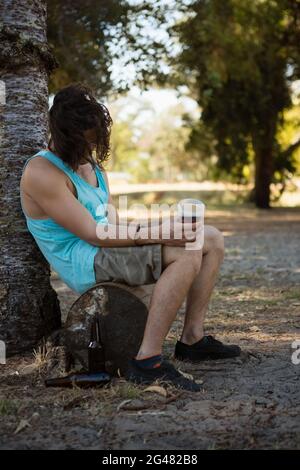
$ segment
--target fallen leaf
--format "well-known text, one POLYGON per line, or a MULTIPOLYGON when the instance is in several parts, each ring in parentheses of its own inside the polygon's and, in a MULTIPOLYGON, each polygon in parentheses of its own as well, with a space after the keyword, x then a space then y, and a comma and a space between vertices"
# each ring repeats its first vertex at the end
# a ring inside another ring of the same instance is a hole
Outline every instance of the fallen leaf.
POLYGON ((123 401, 118 405, 117 410, 118 411, 124 406, 132 401, 131 399, 128 399, 123 401))
POLYGON ((22 419, 19 424, 14 433, 15 434, 17 434, 27 427, 30 427, 30 423, 26 420, 22 419))
POLYGON ((146 402, 140 399, 135 399, 131 400, 126 400, 121 404, 122 406, 122 410, 133 411, 137 411, 151 408, 153 405, 152 403, 146 402))
POLYGON ((256 326, 251 326, 249 329, 249 331, 257 332, 260 331, 260 328, 256 326))
POLYGON ((20 369, 19 369, 18 373, 21 375, 29 375, 37 371, 38 369, 38 365, 34 363, 35 364, 30 364, 25 366, 20 369))
POLYGON ((160 386, 150 386, 143 390, 143 392, 151 392, 159 394, 166 398, 167 397, 167 393, 166 389, 160 386))

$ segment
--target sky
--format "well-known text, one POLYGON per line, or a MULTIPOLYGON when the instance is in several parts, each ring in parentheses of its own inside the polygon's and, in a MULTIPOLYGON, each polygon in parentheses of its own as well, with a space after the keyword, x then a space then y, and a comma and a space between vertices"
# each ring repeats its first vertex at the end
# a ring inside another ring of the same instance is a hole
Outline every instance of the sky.
POLYGON ((151 88, 147 91, 143 91, 137 87, 132 87, 129 92, 125 95, 107 102, 108 109, 112 104, 112 109, 118 109, 117 115, 115 115, 115 119, 126 120, 131 115, 137 112, 139 115, 135 122, 137 126, 140 122, 141 126, 147 119, 163 113, 169 109, 171 109, 180 103, 183 105, 184 111, 196 118, 199 116, 199 110, 197 102, 187 96, 178 97, 176 91, 171 89, 160 89, 151 88))
MULTIPOLYGON (((130 54, 125 48, 123 57, 114 58, 110 69, 112 81, 117 85, 128 84, 131 90, 124 96, 109 99, 107 103, 108 107, 110 103, 118 109, 118 114, 117 118, 124 119, 131 114, 135 114, 138 109, 140 116, 140 120, 143 121, 151 114, 155 113, 159 114, 181 103, 183 105, 185 112, 197 115, 199 114, 197 103, 192 99, 185 96, 178 97, 176 91, 171 89, 163 89, 151 88, 147 91, 143 91, 133 84, 136 78, 137 70, 134 61, 130 61, 130 54)), ((150 48, 151 40, 161 42, 167 41, 169 36, 166 28, 177 21, 181 15, 178 11, 174 0, 149 0, 150 4, 168 8, 165 12, 167 16, 165 25, 158 28, 155 20, 145 19, 144 25, 142 33, 150 48)), ((157 66, 167 74, 170 67, 159 59, 157 66)), ((143 0, 127 0, 129 4, 136 5, 141 4, 143 0)), ((130 34, 135 35, 135 25, 133 22, 130 34)), ((119 43, 117 42, 111 45, 112 50, 119 47, 119 43)), ((181 95, 187 95, 188 89, 182 90, 181 95)), ((176 44, 172 44, 173 53, 176 48, 176 44)))

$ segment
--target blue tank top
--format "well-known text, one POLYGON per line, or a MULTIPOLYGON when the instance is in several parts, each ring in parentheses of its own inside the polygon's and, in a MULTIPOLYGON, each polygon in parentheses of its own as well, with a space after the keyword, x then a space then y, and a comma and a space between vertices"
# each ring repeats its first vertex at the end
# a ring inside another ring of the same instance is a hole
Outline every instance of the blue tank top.
MULTIPOLYGON (((33 236, 38 246, 48 262, 66 284, 78 293, 82 293, 91 287, 96 283, 94 268, 94 259, 97 252, 100 248, 92 245, 81 239, 58 224, 52 218, 42 219, 35 219, 28 217, 23 209, 29 231, 33 236)), ((95 169, 98 183, 98 187, 94 187, 83 179, 56 155, 48 150, 42 150, 26 161, 24 168, 31 159, 37 156, 44 157, 66 174, 72 182, 76 190, 78 200, 90 213, 97 223, 107 224, 108 222, 106 215, 106 205, 108 202, 108 189, 103 174, 97 165, 95 169)))

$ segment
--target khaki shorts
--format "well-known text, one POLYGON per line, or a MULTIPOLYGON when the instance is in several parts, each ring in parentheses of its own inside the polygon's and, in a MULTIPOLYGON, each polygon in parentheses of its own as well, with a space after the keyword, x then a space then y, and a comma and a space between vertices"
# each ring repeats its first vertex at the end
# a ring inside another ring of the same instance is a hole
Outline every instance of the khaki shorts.
POLYGON ((129 247, 107 248, 100 248, 97 253, 94 260, 94 266, 96 281, 101 283, 106 281, 126 283, 130 286, 135 286, 147 284, 152 284, 156 282, 160 276, 162 271, 162 245, 157 244, 147 245, 129 247))

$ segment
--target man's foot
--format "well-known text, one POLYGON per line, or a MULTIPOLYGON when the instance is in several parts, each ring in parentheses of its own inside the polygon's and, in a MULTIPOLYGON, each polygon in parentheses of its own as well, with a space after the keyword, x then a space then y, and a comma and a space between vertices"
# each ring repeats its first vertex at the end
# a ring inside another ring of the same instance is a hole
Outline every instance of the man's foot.
POLYGON ((193 362, 197 362, 208 359, 221 359, 237 357, 241 354, 241 350, 239 346, 235 345, 226 345, 221 342, 217 340, 212 336, 205 336, 200 340, 192 345, 188 345, 178 340, 175 349, 174 357, 178 360, 193 362))
POLYGON ((161 361, 160 365, 157 367, 145 368, 140 366, 138 360, 133 359, 129 361, 129 366, 125 374, 126 380, 137 384, 151 384, 157 380, 171 384, 179 388, 190 391, 196 392, 201 390, 201 386, 193 381, 183 376, 172 364, 165 360, 161 361))

